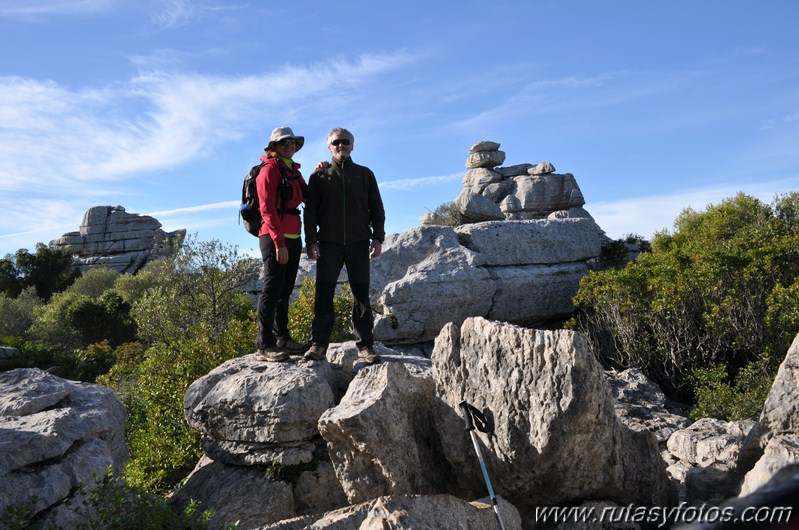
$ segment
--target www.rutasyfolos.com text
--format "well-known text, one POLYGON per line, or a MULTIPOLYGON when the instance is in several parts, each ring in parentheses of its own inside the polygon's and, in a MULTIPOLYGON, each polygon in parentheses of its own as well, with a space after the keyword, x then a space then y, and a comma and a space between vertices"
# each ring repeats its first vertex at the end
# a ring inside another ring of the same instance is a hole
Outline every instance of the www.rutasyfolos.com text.
POLYGON ((773 524, 786 523, 791 520, 793 506, 754 506, 742 508, 713 506, 709 505, 689 505, 683 502, 676 506, 665 507, 661 506, 637 506, 632 504, 625 506, 576 506, 568 507, 558 506, 536 507, 535 512, 535 522, 564 523, 585 523, 589 522, 604 523, 642 523, 655 524, 659 527, 669 527, 682 524, 703 523, 766 523, 773 524))

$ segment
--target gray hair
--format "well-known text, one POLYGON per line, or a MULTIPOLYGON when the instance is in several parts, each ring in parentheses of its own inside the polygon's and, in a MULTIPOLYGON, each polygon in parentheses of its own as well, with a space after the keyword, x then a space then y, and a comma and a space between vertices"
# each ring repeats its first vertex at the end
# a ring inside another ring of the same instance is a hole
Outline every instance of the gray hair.
POLYGON ((349 130, 340 127, 336 127, 329 132, 327 136, 327 143, 329 144, 333 135, 337 133, 343 134, 347 134, 350 138, 354 145, 354 136, 349 130))

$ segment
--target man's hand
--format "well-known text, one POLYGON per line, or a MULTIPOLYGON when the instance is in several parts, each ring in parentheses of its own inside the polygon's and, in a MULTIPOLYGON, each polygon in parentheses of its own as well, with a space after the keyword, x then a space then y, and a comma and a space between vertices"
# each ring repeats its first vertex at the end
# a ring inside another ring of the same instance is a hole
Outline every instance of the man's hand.
POLYGON ((371 258, 375 258, 381 255, 382 250, 382 246, 381 242, 377 240, 373 240, 370 245, 370 256, 371 258))
POLYGON ((320 256, 320 253, 318 244, 310 244, 307 248, 307 254, 310 259, 314 260, 318 260, 320 256))
POLYGON ((288 262, 289 256, 288 249, 285 247, 282 248, 278 248, 277 251, 277 260, 279 264, 284 265, 288 262))
POLYGON ((314 173, 327 168, 331 165, 329 161, 320 161, 316 166, 313 172, 315 172, 314 173))

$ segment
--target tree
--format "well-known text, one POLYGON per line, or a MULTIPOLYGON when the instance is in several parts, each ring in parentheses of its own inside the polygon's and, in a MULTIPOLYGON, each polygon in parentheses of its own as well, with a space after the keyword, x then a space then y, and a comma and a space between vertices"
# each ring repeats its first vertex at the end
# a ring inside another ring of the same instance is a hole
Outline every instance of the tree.
POLYGON ((696 369, 708 369, 717 364, 725 366, 730 384, 743 367, 760 360, 781 358, 799 329, 799 298, 793 296, 799 289, 799 193, 778 197, 771 206, 743 194, 710 206, 703 212, 685 209, 676 220, 674 233, 661 232, 655 235, 651 252, 645 253, 622 269, 589 273, 582 281, 574 302, 578 310, 575 324, 589 335, 603 364, 614 368, 639 367, 673 397, 690 398, 693 392, 687 377, 696 369))
POLYGON ((3 290, 9 289, 15 297, 24 287, 35 286, 38 297, 47 302, 56 293, 63 291, 81 275, 71 254, 68 250, 52 249, 42 243, 38 243, 34 255, 25 249, 18 250, 12 259, 6 258, 0 262, 0 280, 3 290), (16 276, 18 287, 14 286, 12 275, 16 276))

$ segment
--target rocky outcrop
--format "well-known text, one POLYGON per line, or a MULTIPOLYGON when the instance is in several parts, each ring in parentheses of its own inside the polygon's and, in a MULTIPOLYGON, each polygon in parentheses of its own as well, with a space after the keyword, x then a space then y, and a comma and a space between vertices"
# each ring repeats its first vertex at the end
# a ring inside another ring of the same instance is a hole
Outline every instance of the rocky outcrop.
POLYGON ((799 335, 797 335, 782 362, 758 420, 746 441, 741 458, 741 466, 748 471, 741 489, 740 495, 748 495, 764 484, 783 467, 790 464, 799 464, 799 387, 799 335))
POLYGON ((621 372, 611 371, 605 372, 605 376, 611 388, 615 411, 620 420, 631 429, 638 431, 648 431, 654 433, 660 445, 664 447, 672 434, 679 430, 685 429, 691 425, 691 420, 683 414, 679 407, 666 398, 658 385, 648 379, 639 369, 631 368, 621 372))
POLYGON ((110 466, 117 474, 121 471, 128 459, 124 430, 124 408, 118 397, 109 389, 98 385, 68 381, 38 369, 17 369, 0 373, 0 505, 0 515, 9 507, 30 507, 34 524, 49 519, 65 528, 74 527, 75 514, 69 507, 68 502, 79 505, 81 486, 89 486, 103 480, 110 466))
POLYGON ((572 298, 576 294, 580 280, 588 271, 587 262, 600 254, 602 232, 592 220, 583 218, 477 223, 454 228, 439 226, 420 227, 387 238, 383 255, 372 263, 372 296, 376 312, 375 337, 389 344, 431 342, 447 322, 461 323, 466 317, 479 316, 533 327, 566 316, 573 311, 572 298))
POLYGON ((585 200, 572 173, 555 174, 555 167, 549 162, 534 164, 526 163, 505 167, 499 167, 505 160, 505 153, 499 150, 500 143, 491 141, 483 141, 472 145, 466 165, 469 169, 463 178, 463 189, 454 202, 463 221, 467 223, 498 219, 517 220, 556 218, 592 218, 583 208, 585 200))
POLYGON ((97 265, 106 264, 113 269, 122 273, 135 273, 150 261, 166 256, 182 243, 186 233, 185 228, 168 233, 161 229, 161 223, 151 216, 127 213, 123 206, 95 206, 86 211, 78 231, 66 233, 60 238, 50 242, 50 248, 68 249, 75 255, 82 271, 97 265))
POLYGON ((328 363, 270 363, 257 361, 253 355, 228 360, 189 386, 184 398, 184 416, 189 424, 203 434, 203 448, 214 461, 234 465, 275 464, 291 466, 310 462, 313 458, 314 445, 313 438, 317 433, 316 422, 323 412, 334 405, 333 374, 328 363))
MULTIPOLYGON (((320 515, 301 517, 263 526, 261 530, 370 530, 469 529, 478 530, 498 527, 497 518, 492 505, 481 501, 468 502, 449 495, 417 496, 400 495, 379 497, 363 503, 343 508, 320 515)), ((500 498, 497 506, 506 530, 521 530, 521 522, 518 511, 510 504, 500 498)))
POLYGON ((752 421, 727 422, 712 418, 707 418, 699 420, 688 427, 673 433, 667 443, 668 453, 665 457, 669 465, 667 470, 680 502, 698 502, 718 503, 737 494, 742 478, 737 462, 745 437, 753 425, 752 421))
POLYGON ((463 423, 458 410, 459 403, 464 400, 481 410, 487 410, 494 427, 494 435, 479 434, 488 466, 496 477, 496 491, 523 511, 535 505, 557 505, 587 498, 601 498, 621 503, 664 504, 670 499, 667 478, 654 435, 650 432, 629 430, 615 415, 609 388, 602 370, 582 335, 567 331, 532 330, 470 317, 461 326, 447 325, 437 339, 432 357, 437 399, 434 408, 435 425, 441 436, 443 452, 453 471, 451 481, 463 496, 485 489, 468 437, 453 434, 463 431, 463 423))

